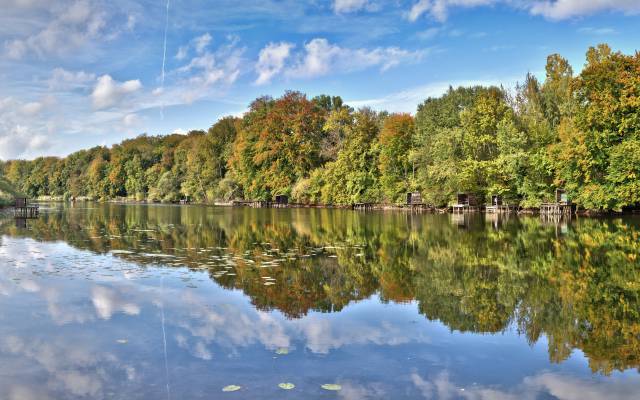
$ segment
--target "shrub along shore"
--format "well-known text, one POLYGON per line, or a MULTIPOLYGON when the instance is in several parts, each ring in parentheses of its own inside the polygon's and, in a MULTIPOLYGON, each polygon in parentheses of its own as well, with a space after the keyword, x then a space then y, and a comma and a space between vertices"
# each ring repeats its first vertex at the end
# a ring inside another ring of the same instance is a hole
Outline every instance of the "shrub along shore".
POLYGON ((408 192, 420 192, 424 203, 443 208, 455 202, 457 192, 474 193, 482 205, 498 194, 507 203, 530 210, 553 200, 556 188, 564 188, 570 200, 586 211, 603 212, 637 208, 640 203, 640 54, 627 55, 611 50, 606 44, 588 49, 583 70, 576 75, 567 61, 558 54, 548 56, 544 81, 530 74, 512 91, 497 87, 452 87, 439 98, 429 98, 419 105, 415 114, 392 114, 364 108, 356 110, 344 103, 340 97, 323 95, 309 99, 300 92, 287 92, 280 98, 262 97, 254 100, 242 118, 224 117, 206 131, 193 131, 186 135, 140 136, 113 146, 80 151, 63 158, 43 157, 32 160, 13 160, 0 163, 0 174, 18 190, 33 198, 44 196, 59 199, 85 198, 99 200, 125 199, 154 202, 189 202, 211 204, 240 199, 269 201, 282 194, 292 203, 347 205, 356 203, 403 204, 408 192))

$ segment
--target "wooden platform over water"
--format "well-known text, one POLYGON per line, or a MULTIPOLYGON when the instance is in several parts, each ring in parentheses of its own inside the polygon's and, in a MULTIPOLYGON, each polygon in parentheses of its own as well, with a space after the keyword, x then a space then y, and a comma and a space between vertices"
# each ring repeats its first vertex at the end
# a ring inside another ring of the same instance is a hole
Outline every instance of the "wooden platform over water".
POLYGON ((517 210, 517 206, 509 205, 504 205, 500 204, 502 205, 494 205, 486 206, 485 210, 487 214, 488 213, 496 213, 494 214, 507 213, 516 212, 517 210))
POLYGON ((296 204, 292 203, 276 202, 257 200, 253 201, 234 201, 230 204, 236 206, 242 206, 254 208, 297 208, 303 205, 296 204))
POLYGON ((566 203, 544 203, 540 205, 540 215, 571 215, 575 213, 576 208, 576 204, 566 203))
POLYGON ((471 205, 461 204, 456 204, 452 206, 452 210, 454 214, 459 213, 467 213, 478 212, 481 210, 480 207, 471 205))
POLYGON ((373 210, 375 205, 374 203, 356 203, 352 205, 352 209, 355 210, 362 211, 366 211, 373 210))

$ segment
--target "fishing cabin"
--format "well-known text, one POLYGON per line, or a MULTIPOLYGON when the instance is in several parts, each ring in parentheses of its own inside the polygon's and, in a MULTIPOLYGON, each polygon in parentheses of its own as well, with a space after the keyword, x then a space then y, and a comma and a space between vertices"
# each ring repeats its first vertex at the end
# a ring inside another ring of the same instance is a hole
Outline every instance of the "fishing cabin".
POLYGON ((420 192, 409 192, 411 193, 407 193, 407 197, 406 204, 410 206, 418 205, 422 205, 423 204, 421 194, 420 192))
POLYGON ((515 210, 516 207, 504 202, 502 195, 491 195, 491 204, 487 205, 485 209, 487 213, 508 213, 515 210))
POLYGON ((406 205, 409 209, 413 211, 424 210, 430 209, 431 208, 424 203, 420 192, 414 191, 416 192, 410 192, 406 194, 406 205))
POLYGON ((464 192, 462 193, 457 193, 456 202, 453 206, 453 212, 455 213, 474 212, 479 211, 478 201, 476 195, 472 193, 464 192))
POLYGON ((39 217, 39 206, 35 205, 28 205, 28 198, 14 198, 14 217, 17 219, 34 219, 39 217))
POLYGON ((555 191, 555 203, 545 203, 541 204, 540 209, 540 213, 543 215, 572 215, 576 209, 576 205, 571 202, 567 193, 565 189, 561 188, 557 188, 555 191))
POLYGON ((276 195, 275 197, 275 201, 272 205, 272 207, 277 208, 286 208, 288 205, 288 196, 284 195, 276 195))

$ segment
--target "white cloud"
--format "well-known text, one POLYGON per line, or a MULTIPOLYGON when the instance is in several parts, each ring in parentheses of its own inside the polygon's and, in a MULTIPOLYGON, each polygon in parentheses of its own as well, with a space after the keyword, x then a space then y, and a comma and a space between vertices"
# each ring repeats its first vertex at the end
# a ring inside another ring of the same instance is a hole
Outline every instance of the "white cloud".
POLYGON ((316 38, 304 45, 304 54, 300 55, 297 63, 286 71, 287 75, 294 77, 314 77, 336 72, 348 72, 365 69, 378 66, 381 71, 385 71, 403 62, 416 62, 423 58, 427 51, 410 51, 394 47, 367 49, 351 49, 332 44, 323 38, 316 38))
POLYGON ((179 47, 178 51, 175 56, 175 57, 177 60, 181 60, 185 59, 188 53, 188 46, 183 46, 179 47))
POLYGON ((415 21, 424 14, 428 14, 434 19, 441 22, 447 20, 449 8, 454 7, 473 7, 489 5, 496 3, 499 0, 420 0, 414 4, 410 10, 407 17, 411 22, 415 21))
POLYGON ((211 43, 212 39, 211 35, 209 33, 205 33, 205 34, 194 39, 193 42, 196 52, 200 54, 203 53, 206 48, 211 43))
POLYGON ((271 43, 261 50, 259 54, 259 58, 255 68, 259 78, 254 82, 258 85, 264 84, 270 82, 271 79, 282 71, 285 65, 285 61, 289 58, 291 51, 295 46, 295 45, 285 42, 279 43, 271 43))
POLYGON ((125 95, 133 93, 142 88, 142 83, 138 80, 131 80, 120 83, 116 81, 109 75, 104 75, 99 77, 91 95, 93 103, 94 109, 103 109, 112 107, 118 104, 125 95))
POLYGON ((189 62, 171 73, 170 75, 180 77, 166 93, 160 92, 156 93, 175 103, 177 97, 184 102, 189 103, 208 95, 215 89, 221 89, 232 85, 240 75, 243 60, 242 56, 245 50, 237 46, 238 41, 236 37, 230 36, 226 44, 213 51, 208 49, 211 39, 210 35, 206 34, 192 40, 191 46, 193 46, 197 53, 189 62))
POLYGON ((51 77, 48 82, 50 89, 57 90, 67 90, 85 87, 96 79, 96 75, 92 73, 88 73, 84 71, 79 71, 75 72, 66 70, 62 68, 55 68, 52 72, 51 77))
POLYGON ((41 112, 43 108, 43 104, 39 102, 31 102, 24 104, 22 107, 22 113, 26 116, 34 116, 41 112))
POLYGON ((133 127, 139 124, 140 120, 137 114, 133 113, 129 113, 124 116, 122 121, 124 126, 127 127, 133 127))
POLYGON ((333 9, 337 14, 356 12, 364 9, 368 10, 372 10, 376 8, 376 6, 368 0, 334 0, 333 5, 333 9))
POLYGON ((434 38, 439 35, 442 31, 442 29, 437 27, 432 27, 417 33, 417 37, 422 40, 429 40, 434 38))
POLYGON ((127 21, 126 26, 127 30, 132 31, 135 27, 138 21, 138 19, 136 15, 133 15, 131 14, 127 16, 127 21))
POLYGON ((553 20, 561 20, 581 16, 594 14, 599 12, 610 11, 621 12, 629 14, 635 14, 640 13, 640 1, 636 0, 556 0, 552 1, 534 1, 529 8, 532 15, 540 15, 553 20))
POLYGON ((618 31, 613 28, 607 27, 598 28, 590 27, 585 27, 578 29, 578 32, 581 33, 593 35, 613 35, 618 33, 618 31))
POLYGON ((479 85, 483 86, 502 85, 508 88, 514 87, 518 79, 516 78, 505 78, 501 79, 471 80, 465 81, 443 82, 436 82, 411 88, 398 92, 388 94, 380 97, 360 100, 352 99, 345 102, 354 108, 367 107, 380 111, 385 110, 391 112, 402 112, 415 113, 418 106, 428 98, 442 96, 451 87, 457 87, 462 86, 466 87, 479 85))
POLYGON ((180 46, 174 58, 180 61, 185 59, 188 55, 191 49, 195 50, 196 53, 202 55, 212 42, 212 37, 208 32, 202 35, 194 38, 189 41, 189 43, 183 46, 180 46))
POLYGON ((37 120, 36 115, 45 111, 45 107, 49 100, 44 101, 22 102, 10 97, 6 98, 0 98, 0 159, 9 159, 14 158, 42 150, 47 147, 49 143, 47 137, 43 134, 40 126, 31 122, 33 120, 37 120))
POLYGON ((9 129, 0 131, 0 159, 9 159, 21 156, 27 152, 42 150, 47 147, 48 141, 45 136, 31 132, 25 125, 16 125, 9 129))
POLYGON ((28 50, 27 45, 24 41, 20 40, 12 40, 14 41, 9 41, 5 43, 6 51, 7 56, 12 59, 21 59, 26 54, 28 50))
POLYGON ((109 14, 95 3, 84 0, 78 0, 61 5, 41 8, 39 2, 32 5, 25 5, 21 7, 39 11, 38 15, 47 15, 46 22, 42 28, 36 29, 25 36, 6 41, 5 46, 6 55, 12 59, 21 59, 31 53, 43 58, 55 55, 59 56, 68 53, 72 50, 96 41, 107 34, 109 14))
POLYGON ((640 14, 640 1, 636 0, 418 0, 413 4, 406 17, 413 22, 422 16, 427 15, 436 21, 443 22, 447 19, 451 8, 471 8, 483 6, 490 6, 499 3, 526 10, 533 15, 540 15, 552 20, 561 20, 609 11, 621 12, 627 14, 640 14))

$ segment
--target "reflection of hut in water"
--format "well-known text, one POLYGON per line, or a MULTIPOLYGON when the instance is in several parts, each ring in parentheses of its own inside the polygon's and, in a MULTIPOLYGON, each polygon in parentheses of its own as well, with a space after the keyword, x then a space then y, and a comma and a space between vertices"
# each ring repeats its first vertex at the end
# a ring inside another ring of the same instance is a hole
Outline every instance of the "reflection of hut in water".
POLYGON ((546 226, 552 227, 555 231, 555 236, 558 237, 566 234, 569 230, 569 224, 572 219, 572 214, 561 215, 563 214, 541 214, 542 224, 546 226))
POLYGON ((485 214, 485 222, 490 224, 494 230, 498 230, 502 229, 505 224, 509 219, 509 213, 492 212, 494 213, 489 213, 485 214))
POLYGON ((544 203, 540 205, 540 211, 541 215, 570 215, 574 213, 577 206, 571 202, 567 193, 565 189, 559 188, 555 191, 555 203, 544 203))
POLYGON ((455 213, 451 214, 451 222, 455 225, 460 229, 468 229, 470 226, 470 221, 469 216, 464 213, 455 213))
POLYGON ((456 199, 456 204, 453 205, 453 212, 455 213, 474 212, 479 211, 478 200, 476 195, 472 193, 458 193, 456 199))
POLYGON ((505 202, 501 195, 491 195, 491 204, 487 205, 485 209, 487 213, 508 213, 516 210, 516 206, 511 205, 505 202))
POLYGON ((39 217, 39 206, 35 205, 29 205, 27 198, 20 197, 14 199, 14 215, 16 219, 34 219, 39 217))

